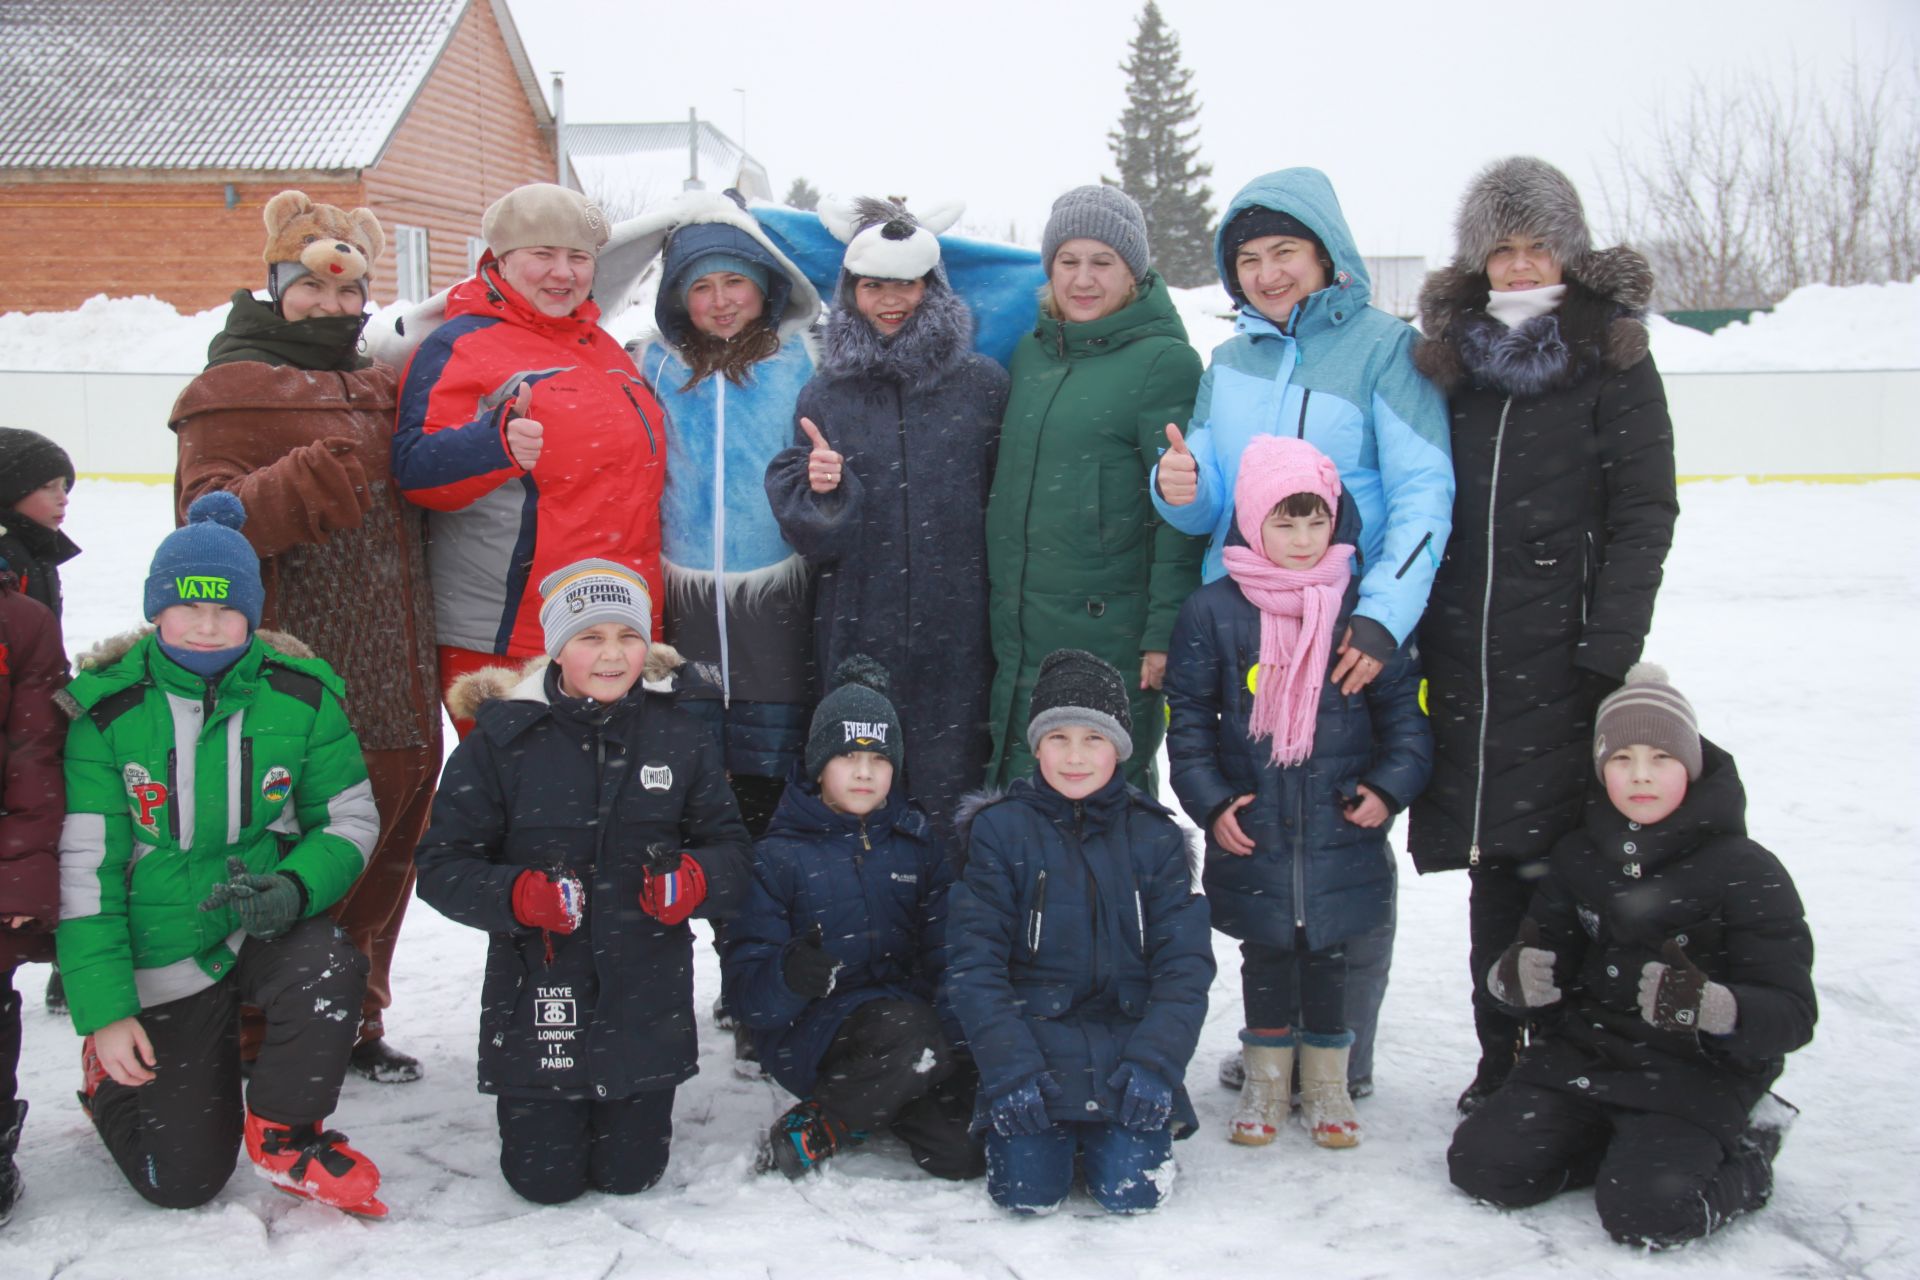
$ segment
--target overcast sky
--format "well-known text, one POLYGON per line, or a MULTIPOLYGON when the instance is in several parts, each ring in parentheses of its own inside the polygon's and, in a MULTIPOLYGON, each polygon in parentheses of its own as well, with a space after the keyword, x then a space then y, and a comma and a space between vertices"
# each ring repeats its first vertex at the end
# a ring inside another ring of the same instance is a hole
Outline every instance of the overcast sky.
MULTIPOLYGON (((1920 41, 1920 0, 1613 0, 1580 4, 1356 1, 1307 5, 1262 0, 1160 0, 1200 94, 1202 158, 1212 163, 1216 212, 1245 180, 1279 167, 1308 164, 1329 172, 1363 253, 1446 256, 1458 191, 1479 164, 1508 153, 1535 153, 1563 167, 1581 188, 1598 235, 1607 235, 1599 183, 1619 140, 1640 140, 1661 100, 1677 101, 1695 76, 1715 85, 1734 75, 1837 77, 1854 57, 1875 66, 1901 48, 1911 75, 1920 41)), ((696 4, 609 0, 509 0, 542 85, 564 70, 567 118, 580 122, 684 119, 690 105, 738 139, 769 169, 777 195, 798 175, 827 191, 967 200, 966 227, 1035 242, 1053 196, 1114 171, 1105 137, 1124 105, 1123 63, 1141 5, 1133 0, 978 0, 934 5, 905 0, 839 0, 831 5, 749 0, 696 4)))

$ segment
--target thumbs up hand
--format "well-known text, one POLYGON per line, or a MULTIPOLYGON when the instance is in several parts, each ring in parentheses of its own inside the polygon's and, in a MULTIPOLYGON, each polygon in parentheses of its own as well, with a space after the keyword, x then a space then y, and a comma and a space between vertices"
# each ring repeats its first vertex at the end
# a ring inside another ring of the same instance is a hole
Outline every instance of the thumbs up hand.
POLYGON ((1161 496, 1171 506, 1189 505, 1197 499, 1198 483, 1197 462, 1186 446, 1183 434, 1177 425, 1169 423, 1166 432, 1169 448, 1162 456, 1159 464, 1158 479, 1161 496))
POLYGON ((844 463, 843 455, 831 449, 820 430, 809 418, 802 417, 799 425, 813 446, 808 461, 809 485, 814 493, 830 493, 839 487, 844 463))
POLYGON ((528 473, 533 470, 542 451, 544 430, 543 424, 531 417, 532 388, 530 384, 522 383, 509 411, 506 429, 506 443, 508 451, 514 462, 528 473))

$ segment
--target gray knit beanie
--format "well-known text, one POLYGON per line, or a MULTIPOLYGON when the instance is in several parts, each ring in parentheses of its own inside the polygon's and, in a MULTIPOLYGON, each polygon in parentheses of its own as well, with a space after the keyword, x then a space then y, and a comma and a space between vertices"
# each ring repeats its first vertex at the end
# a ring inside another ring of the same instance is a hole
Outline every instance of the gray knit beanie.
POLYGON ((1118 187, 1101 184, 1076 187, 1056 199, 1042 237, 1042 268, 1049 271, 1056 253, 1064 242, 1084 236, 1110 246, 1128 266, 1136 283, 1143 279, 1152 262, 1145 218, 1137 202, 1118 187))
POLYGON ((579 632, 604 622, 617 622, 634 628, 651 644, 651 598, 645 581, 635 570, 608 560, 587 558, 549 574, 539 585, 543 602, 540 612, 546 654, 556 659, 568 641, 579 632))
POLYGON ((1611 753, 1627 746, 1642 745, 1661 749, 1684 763, 1690 781, 1698 780, 1702 767, 1702 750, 1695 712, 1686 698, 1670 684, 1665 668, 1643 661, 1628 669, 1623 686, 1601 701, 1596 718, 1593 748, 1595 773, 1604 784, 1604 765, 1611 753))
POLYGON ((1128 760, 1132 753, 1130 704, 1125 680, 1117 669, 1094 654, 1078 649, 1060 649, 1048 654, 1041 662, 1030 700, 1027 738, 1030 751, 1037 753, 1039 743, 1049 731, 1068 726, 1085 726, 1096 730, 1114 744, 1119 762, 1128 760))

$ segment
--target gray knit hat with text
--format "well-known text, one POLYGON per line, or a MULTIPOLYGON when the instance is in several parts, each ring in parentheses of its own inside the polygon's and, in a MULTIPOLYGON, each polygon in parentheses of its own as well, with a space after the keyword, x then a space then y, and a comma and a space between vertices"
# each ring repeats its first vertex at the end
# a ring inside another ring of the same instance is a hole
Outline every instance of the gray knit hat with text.
POLYGON ((1118 187, 1101 184, 1077 187, 1056 198, 1042 236, 1042 269, 1050 272, 1054 257, 1063 242, 1082 237, 1091 238, 1111 247, 1127 265, 1136 283, 1143 279, 1152 262, 1145 218, 1138 203, 1118 187))
POLYGON ((867 751, 886 756, 897 771, 904 763, 904 742, 898 714, 888 697, 891 681, 884 666, 864 654, 852 654, 839 663, 833 673, 834 688, 823 698, 812 719, 804 756, 807 777, 817 780, 830 760, 838 756, 867 751))
POLYGON ((1029 749, 1037 753, 1039 743, 1047 733, 1066 726, 1085 726, 1095 729, 1115 745, 1119 761, 1125 762, 1132 754, 1130 705, 1125 680, 1117 669, 1092 653, 1075 649, 1059 649, 1042 660, 1030 700, 1030 717, 1027 733, 1029 749))
POLYGON ((630 626, 651 644, 651 598, 646 582, 637 571, 606 559, 585 559, 549 574, 539 585, 543 602, 540 612, 546 654, 556 659, 568 641, 579 632, 601 623, 614 622, 630 626))
POLYGON ((1622 748, 1640 744, 1662 750, 1684 763, 1690 781, 1698 779, 1702 768, 1702 750, 1695 712, 1686 698, 1670 684, 1665 668, 1646 661, 1629 668, 1623 686, 1601 701, 1596 718, 1593 748, 1595 773, 1604 783, 1604 766, 1609 755, 1622 748))

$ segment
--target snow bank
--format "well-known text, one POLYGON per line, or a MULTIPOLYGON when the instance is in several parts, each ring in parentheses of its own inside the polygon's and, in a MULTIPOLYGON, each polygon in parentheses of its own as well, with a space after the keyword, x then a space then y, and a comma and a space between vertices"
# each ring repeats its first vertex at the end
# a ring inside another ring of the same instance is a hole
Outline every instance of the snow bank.
MULTIPOLYGON (((1797 290, 1770 312, 1709 335, 1654 317, 1651 322, 1653 354, 1663 372, 1903 369, 1920 367, 1920 279, 1913 282, 1838 288, 1818 284, 1797 290)), ((225 305, 187 317, 153 297, 112 298, 97 294, 72 313, 0 314, 0 369, 195 373, 203 366, 207 344, 225 321, 225 305)), ((1214 286, 1170 291, 1194 346, 1204 355, 1232 336, 1232 307, 1224 289, 1214 286)), ((607 321, 608 329, 623 342, 652 329, 650 288, 632 307, 607 321)))

